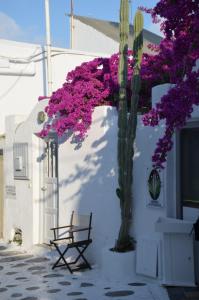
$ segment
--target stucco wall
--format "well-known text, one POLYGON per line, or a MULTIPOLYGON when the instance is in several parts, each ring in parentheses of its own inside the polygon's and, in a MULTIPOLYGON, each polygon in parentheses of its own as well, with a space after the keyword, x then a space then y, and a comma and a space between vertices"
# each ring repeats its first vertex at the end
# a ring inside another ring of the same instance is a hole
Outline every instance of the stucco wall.
MULTIPOLYGON (((90 252, 90 257, 92 257, 94 262, 101 264, 102 248, 113 248, 118 234, 120 223, 120 211, 119 202, 115 192, 117 184, 117 108, 109 107, 99 107, 94 110, 92 126, 88 132, 88 136, 80 148, 69 140, 68 141, 62 140, 59 147, 59 158, 60 224, 64 224, 67 216, 68 219, 73 208, 74 209, 83 213, 92 211, 94 215, 93 220, 94 224, 93 229, 93 236, 94 240, 90 252)), ((151 158, 157 141, 164 131, 164 123, 157 128, 144 127, 142 123, 141 116, 138 119, 138 132, 137 130, 134 176, 134 191, 133 214, 133 221, 131 233, 137 240, 146 237, 158 239, 160 235, 154 231, 154 225, 159 217, 167 215, 166 184, 166 170, 162 172, 161 176, 162 182, 162 190, 160 195, 162 206, 158 207, 150 206, 150 197, 147 184, 148 177, 152 168, 151 158)), ((170 86, 165 85, 155 89, 153 93, 154 105, 170 86)))
MULTIPOLYGON (((100 107, 95 109, 93 116, 93 123, 86 139, 81 148, 75 149, 76 145, 70 143, 70 140, 64 143, 59 145, 59 173, 60 195, 60 224, 64 224, 67 216, 69 219, 70 212, 74 209, 83 213, 92 211, 94 215, 93 218, 93 245, 90 251, 94 262, 101 263, 101 254, 102 248, 109 247, 113 247, 117 238, 120 224, 120 213, 119 200, 116 195, 115 191, 117 187, 117 112, 115 108, 107 107, 100 107)), ((161 216, 166 216, 166 208, 165 198, 163 207, 152 207, 148 206, 150 198, 147 187, 147 182, 149 174, 151 170, 151 156, 158 138, 162 132, 162 128, 155 130, 151 128, 144 128, 139 117, 136 145, 135 164, 134 174, 135 178, 134 184, 133 225, 131 231, 135 238, 139 238, 142 236, 159 236, 154 231, 154 222, 161 216)), ((161 197, 165 197, 162 193, 161 197)))
MULTIPOLYGON (((116 196, 115 192, 117 185, 117 112, 115 108, 109 107, 99 107, 94 110, 92 126, 88 132, 88 136, 80 147, 69 140, 61 139, 59 143, 59 225, 65 224, 70 215, 72 210, 84 213, 93 212, 93 237, 94 241, 90 250, 90 255, 93 261, 100 264, 101 260, 101 252, 103 247, 113 247, 117 238, 120 222, 120 214, 119 201, 116 196)), ((43 150, 38 138, 33 134, 39 131, 42 127, 35 127, 37 113, 45 106, 46 102, 41 101, 35 108, 27 120, 19 125, 21 118, 11 117, 7 119, 7 124, 14 124, 7 130, 9 132, 5 150, 6 154, 5 158, 7 168, 6 172, 11 175, 6 179, 6 184, 15 186, 16 190, 16 196, 13 200, 6 196, 6 215, 5 238, 9 237, 13 227, 19 227, 23 230, 24 246, 30 246, 33 242, 37 243, 40 238, 39 234, 42 224, 40 203, 42 202, 41 187, 41 169, 40 164, 42 163, 39 159, 43 150), (28 142, 29 146, 29 180, 13 180, 13 142, 28 142)), ((135 180, 134 185, 135 189, 134 218, 132 232, 137 239, 143 233, 150 234, 154 234, 154 223, 159 215, 165 215, 165 207, 157 208, 148 207, 148 201, 147 181, 151 164, 151 154, 154 148, 155 143, 162 129, 157 130, 144 128, 139 118, 138 129, 138 134, 136 144, 135 167, 135 180), (146 144, 148 145, 146 153, 146 144)))
POLYGON ((42 224, 40 216, 41 189, 42 171, 42 163, 39 155, 44 152, 43 141, 34 134, 41 130, 41 125, 38 125, 37 120, 37 115, 39 111, 43 110, 47 103, 47 101, 40 101, 34 108, 29 116, 18 115, 6 117, 6 140, 4 150, 4 174, 6 174, 4 182, 5 187, 4 200, 5 204, 4 211, 4 239, 7 241, 13 239, 13 232, 14 228, 19 228, 22 230, 23 246, 28 248, 29 247, 40 242, 42 228, 42 224), (14 169, 13 146, 16 143, 28 143, 28 179, 18 179, 14 178, 14 169), (10 187, 16 192, 11 196, 10 187))
MULTIPOLYGON (((113 247, 117 238, 120 222, 120 214, 119 201, 116 196, 115 192, 117 185, 117 110, 112 107, 97 107, 93 114, 93 121, 87 137, 81 146, 71 143, 70 139, 66 141, 62 138, 59 142, 59 224, 63 225, 69 217, 73 209, 82 213, 93 212, 93 235, 94 241, 90 251, 93 261, 100 263, 101 259, 101 249, 104 247, 113 247)), ((42 223, 41 207, 40 204, 42 202, 41 185, 42 170, 41 166, 42 162, 40 159, 43 149, 39 139, 33 134, 40 130, 41 126, 37 125, 37 113, 46 105, 47 101, 40 101, 36 106, 24 123, 18 125, 25 118, 15 117, 10 117, 7 119, 6 144, 6 153, 5 160, 7 168, 5 171, 9 175, 6 180, 6 185, 12 185, 16 187, 16 195, 15 199, 10 199, 6 196, 6 223, 5 238, 8 238, 13 226, 19 226, 23 231, 25 244, 28 245, 39 242, 42 223), (13 180, 13 142, 28 142, 29 146, 29 180, 13 180)), ((147 182, 151 167, 151 156, 157 140, 164 129, 163 125, 158 128, 144 128, 139 116, 137 139, 136 141, 134 195, 135 200, 133 205, 134 209, 132 233, 136 239, 142 235, 156 235, 154 232, 154 223, 160 215, 166 215, 166 201, 163 189, 161 194, 163 207, 149 207, 149 196, 147 188, 147 182)), ((163 87, 155 90, 154 98, 164 92, 167 87, 163 87)))
MULTIPOLYGON (((22 123, 26 119, 38 102, 38 96, 46 94, 46 62, 44 50, 41 46, 4 40, 0 40, 0 55, 4 57, 0 61, 0 78, 1 82, 0 103, 0 134, 6 133, 6 140, 3 146, 5 155, 4 158, 4 195, 5 199, 4 212, 5 217, 4 236, 6 240, 10 239, 13 235, 12 229, 18 227, 22 229, 26 245, 30 245, 34 241, 38 244, 40 238, 38 217, 40 189, 37 185, 41 183, 38 174, 40 174, 40 168, 36 162, 38 155, 39 147, 38 140, 33 134, 33 123, 36 124, 36 118, 33 112, 29 117, 30 124, 28 120, 24 128, 22 123), (13 143, 18 141, 21 142, 28 142, 29 146, 29 158, 30 180, 14 180, 13 173, 13 143), (11 191, 5 192, 11 188, 17 194, 10 197, 11 191), (36 61, 30 63, 28 59, 31 55, 36 55, 32 59, 36 61), (7 116, 7 121, 5 126, 5 119, 7 116), (33 227, 33 219, 36 221, 33 227), (35 164, 33 168, 33 161, 35 164)), ((91 60, 97 56, 91 53, 81 52, 64 49, 52 48, 52 55, 53 90, 55 90, 63 84, 67 73, 83 62, 91 60)))
MULTIPOLYGON (((13 236, 13 229, 18 226, 20 229, 23 221, 22 215, 25 211, 26 205, 31 203, 28 201, 27 203, 27 196, 31 195, 24 193, 22 198, 18 189, 16 194, 16 187, 14 179, 14 174, 13 169, 14 171, 13 160, 13 145, 15 138, 15 132, 16 128, 19 124, 25 120, 25 116, 19 115, 17 116, 13 116, 7 117, 5 128, 6 128, 6 139, 4 149, 4 208, 4 237, 6 237, 6 241, 10 240, 13 236)), ((27 224, 27 228, 33 219, 31 217, 30 222, 27 222, 28 219, 25 218, 26 226, 27 224)), ((31 209, 31 205, 28 205, 28 210, 31 209)))
POLYGON ((86 213, 93 212, 93 230, 92 235, 93 239, 93 243, 90 249, 90 255, 95 263, 100 263, 102 248, 106 246, 110 248, 114 246, 115 241, 119 227, 119 220, 120 214, 119 205, 119 201, 116 196, 115 192, 117 185, 117 158, 116 154, 117 144, 117 113, 116 109, 109 107, 97 107, 93 114, 93 124, 88 132, 88 136, 79 149, 76 145, 71 143, 70 140, 64 143, 59 145, 59 173, 60 195, 60 223, 64 225, 67 216, 69 220, 70 213, 74 208, 77 212, 86 213))

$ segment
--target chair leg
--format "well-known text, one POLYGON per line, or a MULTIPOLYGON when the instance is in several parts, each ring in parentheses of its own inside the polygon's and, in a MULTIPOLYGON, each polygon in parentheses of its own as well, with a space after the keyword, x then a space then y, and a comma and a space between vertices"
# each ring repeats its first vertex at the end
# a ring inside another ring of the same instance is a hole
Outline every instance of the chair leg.
MULTIPOLYGON (((86 258, 85 258, 83 254, 89 245, 89 244, 82 246, 74 246, 78 252, 79 254, 74 261, 70 262, 67 262, 64 256, 65 256, 66 252, 72 247, 68 246, 67 246, 65 250, 62 253, 61 251, 56 243, 52 243, 55 247, 60 256, 57 260, 52 267, 52 269, 56 268, 57 267, 66 266, 72 275, 73 271, 70 266, 71 265, 76 264, 79 259, 82 258, 88 268, 91 269, 91 267, 89 263, 86 258), (62 259, 64 263, 62 264, 60 264, 60 262, 62 259)), ((80 268, 77 269, 81 269, 81 266, 80 268)))
POLYGON ((52 268, 53 269, 57 267, 63 266, 65 265, 69 270, 72 275, 73 272, 69 265, 64 257, 64 256, 68 250, 69 248, 67 247, 62 253, 59 248, 55 243, 54 245, 55 247, 60 256, 59 258, 55 263, 52 268), (61 259, 64 261, 64 262, 65 263, 60 265, 59 263, 61 259))
POLYGON ((87 260, 84 256, 83 254, 86 249, 87 249, 88 245, 86 245, 81 251, 77 245, 76 248, 79 253, 78 257, 76 258, 75 263, 81 258, 82 258, 89 269, 91 269, 91 267, 87 260))

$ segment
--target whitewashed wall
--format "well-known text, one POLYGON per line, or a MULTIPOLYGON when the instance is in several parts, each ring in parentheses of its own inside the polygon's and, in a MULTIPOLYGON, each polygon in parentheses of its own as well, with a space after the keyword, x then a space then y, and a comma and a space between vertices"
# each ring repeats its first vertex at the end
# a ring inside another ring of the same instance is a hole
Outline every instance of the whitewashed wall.
MULTIPOLYGON (((115 192, 117 185, 117 112, 115 108, 109 107, 99 107, 94 110, 92 126, 88 132, 88 136, 80 148, 69 141, 60 140, 59 151, 59 224, 63 226, 73 209, 79 212, 84 213, 93 212, 93 235, 94 241, 90 251, 93 261, 101 263, 101 252, 104 247, 113 247, 118 233, 120 222, 120 214, 119 201, 116 196, 115 192)), ((8 129, 9 132, 5 150, 6 154, 5 158, 7 167, 6 172, 10 174, 5 184, 15 186, 16 190, 16 196, 13 200, 6 196, 6 211, 5 238, 8 238, 13 227, 20 227, 23 232, 24 244, 28 246, 39 241, 40 222, 39 201, 41 201, 40 187, 40 169, 38 159, 40 151, 39 139, 33 134, 39 130, 32 125, 36 123, 37 112, 46 104, 42 100, 24 123, 17 125, 16 117, 11 117, 7 119, 7 125, 14 123, 12 132, 8 129), (13 156, 12 149, 14 140, 16 142, 29 142, 29 166, 30 176, 29 180, 13 180, 13 156)), ((153 225, 159 215, 165 213, 165 208, 153 209, 147 207, 147 180, 149 172, 146 170, 151 168, 151 155, 155 142, 159 135, 159 130, 154 135, 154 129, 149 129, 145 130, 139 120, 138 136, 136 146, 135 171, 135 211, 134 228, 133 232, 137 238, 143 231, 152 234, 154 231, 153 225), (146 154, 146 143, 149 144, 146 154)))
MULTIPOLYGON (((117 112, 115 108, 111 107, 99 107, 94 110, 92 126, 88 132, 88 136, 80 147, 72 143, 70 139, 66 141, 61 138, 59 146, 59 224, 63 225, 73 209, 83 213, 93 212, 93 235, 94 241, 90 251, 93 259, 96 263, 101 263, 101 252, 104 247, 113 247, 117 238, 120 222, 120 214, 119 201, 115 193, 117 185, 117 112)), ((5 161, 7 167, 6 174, 10 174, 6 181, 6 185, 12 185, 16 187, 16 195, 15 199, 10 199, 6 196, 6 223, 5 238, 9 237, 12 228, 17 226, 22 229, 24 237, 24 243, 30 246, 32 242, 38 243, 40 239, 39 233, 40 229, 40 212, 39 201, 42 201, 40 192, 41 170, 39 166, 38 158, 42 149, 40 149, 39 139, 33 134, 39 130, 36 123, 37 113, 46 105, 46 101, 40 101, 25 122, 18 125, 22 118, 14 117, 7 118, 5 161), (13 180, 13 156, 12 149, 14 140, 16 142, 29 142, 29 160, 30 176, 29 180, 13 180), (13 124, 10 128, 9 124, 13 124)), ((151 167, 151 156, 156 143, 163 130, 162 126, 156 129, 143 127, 141 119, 139 117, 137 138, 136 142, 134 196, 134 216, 133 221, 132 234, 137 238, 142 235, 154 235, 154 223, 160 215, 162 216, 166 215, 166 200, 163 198, 163 207, 158 208, 148 207, 149 200, 149 196, 147 188, 147 182, 151 167)), ((162 93, 160 88, 157 93, 162 93)), ((163 191, 160 197, 164 197, 163 191)))
MULTIPOLYGON (((0 40, 0 54, 3 58, 0 59, 0 78, 1 82, 0 93, 0 134, 6 133, 6 141, 0 144, 4 149, 4 175, 5 192, 4 195, 4 213, 5 217, 4 236, 6 240, 10 239, 12 229, 16 227, 22 228, 26 245, 30 245, 33 241, 36 243, 40 242, 39 223, 36 221, 33 227, 33 219, 38 220, 35 216, 37 209, 39 209, 38 201, 40 186, 38 191, 39 178, 37 173, 39 169, 36 159, 38 155, 38 140, 33 134, 33 124, 36 124, 36 115, 30 113, 36 105, 38 108, 44 104, 39 103, 37 106, 38 101, 38 97, 46 94, 46 62, 43 51, 46 50, 38 45, 16 42, 4 40, 0 40), (17 141, 17 134, 19 134, 19 141, 23 142, 25 141, 29 143, 29 156, 30 180, 14 180, 13 173, 13 143, 17 141), (36 62, 27 63, 27 58, 32 55, 41 54, 34 58, 36 62), (11 195, 5 191, 10 188, 16 190, 16 196, 11 195), (28 117, 30 121, 24 123, 25 127, 21 123, 28 117), (5 119, 7 117, 6 126, 5 119), (36 171, 36 176, 33 175, 36 171)), ((98 55, 89 53, 57 48, 52 48, 52 56, 53 90, 55 90, 63 84, 67 73, 83 62, 92 60, 98 55)))
POLYGON ((60 195, 60 223, 64 224, 67 215, 69 219, 70 212, 74 209, 79 212, 84 213, 93 212, 93 233, 92 231, 93 242, 91 251, 93 260, 99 264, 102 248, 106 246, 110 248, 114 246, 115 241, 119 228, 120 221, 119 220, 120 216, 119 201, 116 196, 115 192, 117 185, 117 129, 117 112, 115 108, 107 107, 99 107, 94 110, 92 127, 88 132, 88 136, 83 143, 81 148, 77 149, 75 144, 71 144, 70 140, 64 143, 59 145, 59 173, 60 195))
MULTIPOLYGON (((22 198, 19 192, 16 193, 16 186, 14 178, 14 174, 13 151, 13 145, 15 138, 15 133, 17 126, 23 122, 26 117, 22 115, 12 116, 7 117, 5 126, 6 132, 6 138, 4 148, 4 186, 5 184, 4 193, 4 236, 7 241, 13 239, 13 231, 15 227, 21 228, 23 220, 23 212, 25 212, 24 207, 26 207, 27 202, 27 198, 32 198, 28 192, 28 194, 24 193, 22 198), (14 193, 9 192, 9 188, 14 193)), ((25 221, 27 228, 30 223, 25 217, 25 221)), ((32 217, 31 220, 32 222, 32 217)))
MULTIPOLYGON (((94 215, 94 227, 93 234, 94 240, 91 251, 93 260, 100 264, 102 255, 102 248, 113 248, 118 234, 120 223, 120 212, 119 201, 115 193, 117 185, 117 109, 110 107, 100 107, 95 109, 93 116, 93 122, 87 138, 79 149, 75 149, 75 145, 67 141, 59 145, 59 164, 60 202, 60 223, 64 224, 66 215, 69 214, 74 207, 80 212, 93 211, 94 215)), ((136 239, 148 237, 153 238, 158 238, 159 236, 154 229, 154 224, 160 216, 166 216, 167 206, 165 195, 165 188, 166 176, 164 171, 162 175, 162 191, 160 196, 163 204, 161 207, 153 207, 149 206, 150 200, 147 184, 148 177, 152 168, 151 157, 157 141, 164 130, 163 124, 158 128, 147 128, 143 126, 141 117, 138 118, 138 129, 136 143, 136 147, 134 176, 135 180, 134 183, 133 224, 131 232, 136 239)), ((160 95, 164 94, 169 87, 167 85, 155 90, 153 97, 158 102, 160 95)))
MULTIPOLYGON (((102 248, 113 248, 119 231, 120 221, 120 213, 119 200, 116 195, 115 191, 117 187, 117 112, 115 108, 109 107, 100 107, 95 109, 93 116, 93 122, 87 138, 79 149, 75 149, 76 145, 72 144, 68 141, 59 145, 59 173, 60 195, 60 222, 63 226, 67 215, 69 219, 70 212, 74 209, 83 213, 91 211, 94 213, 93 220, 94 224, 93 237, 94 240, 91 251, 94 262, 101 263, 102 248)), ((134 188, 134 212, 132 233, 136 239, 142 236, 158 236, 154 231, 154 224, 159 216, 166 216, 165 202, 163 207, 158 208, 148 207, 150 197, 148 193, 147 184, 148 177, 151 170, 151 157, 157 140, 162 132, 162 126, 158 129, 147 128, 143 127, 141 118, 139 118, 136 144, 135 167, 134 173, 135 177, 134 188)))
POLYGON ((42 228, 41 227, 40 209, 41 193, 42 167, 40 159, 40 154, 43 153, 43 141, 34 134, 41 130, 41 125, 38 125, 37 120, 37 115, 39 111, 43 110, 47 103, 45 100, 37 104, 28 117, 26 116, 18 115, 6 117, 6 136, 4 150, 4 156, 5 188, 4 201, 5 205, 4 210, 4 239, 7 241, 13 239, 13 232, 14 228, 19 228, 22 230, 23 246, 27 248, 31 247, 34 244, 38 244, 40 240, 42 228), (21 179, 14 179, 14 170, 13 147, 13 143, 28 143, 28 173, 29 175, 27 180, 21 179), (12 187, 15 191, 15 195, 12 195, 7 191, 8 187, 12 187))

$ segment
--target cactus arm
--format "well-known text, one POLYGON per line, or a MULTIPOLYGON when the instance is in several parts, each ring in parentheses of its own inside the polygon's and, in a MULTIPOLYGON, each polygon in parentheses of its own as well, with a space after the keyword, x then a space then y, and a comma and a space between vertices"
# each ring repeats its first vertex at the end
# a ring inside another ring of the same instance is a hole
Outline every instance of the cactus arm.
POLYGON ((134 20, 134 32, 133 53, 135 62, 134 65, 134 69, 131 84, 132 95, 131 98, 131 106, 130 115, 128 123, 128 134, 127 132, 128 138, 126 139, 132 143, 134 141, 136 133, 137 121, 137 113, 139 98, 139 94, 141 86, 141 81, 140 72, 141 64, 143 49, 143 16, 140 10, 139 9, 136 13, 134 20))
MULTIPOLYGON (((132 93, 131 100, 131 106, 129 120, 128 119, 127 139, 126 158, 127 178, 126 187, 129 194, 128 197, 134 198, 133 197, 131 188, 133 184, 133 164, 134 148, 134 144, 136 136, 137 122, 137 114, 139 98, 139 94, 141 86, 140 70, 142 57, 143 43, 143 17, 141 11, 137 10, 134 20, 134 40, 133 47, 135 63, 134 64, 134 70, 132 79, 131 84, 132 93)), ((131 206, 133 202, 133 198, 131 204, 131 206)), ((132 207, 128 208, 132 210, 132 207)))
POLYGON ((124 190, 124 176, 125 154, 126 133, 127 127, 127 107, 126 94, 127 78, 128 66, 127 62, 128 56, 128 46, 129 24, 129 5, 128 0, 121 0, 120 11, 120 36, 119 59, 118 76, 119 88, 119 98, 118 121, 118 181, 119 187, 116 192, 121 201, 122 201, 124 190))

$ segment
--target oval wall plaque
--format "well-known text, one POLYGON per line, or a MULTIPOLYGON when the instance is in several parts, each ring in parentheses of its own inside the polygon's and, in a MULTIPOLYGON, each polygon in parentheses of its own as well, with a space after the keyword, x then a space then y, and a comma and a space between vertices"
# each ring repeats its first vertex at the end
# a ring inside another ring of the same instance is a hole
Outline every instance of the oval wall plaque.
POLYGON ((43 123, 45 121, 46 117, 45 113, 43 111, 39 111, 41 112, 38 112, 37 119, 39 124, 43 123))
POLYGON ((150 195, 153 200, 157 200, 160 194, 161 188, 161 182, 159 172, 155 169, 153 169, 150 174, 149 176, 148 183, 148 188, 150 195))

